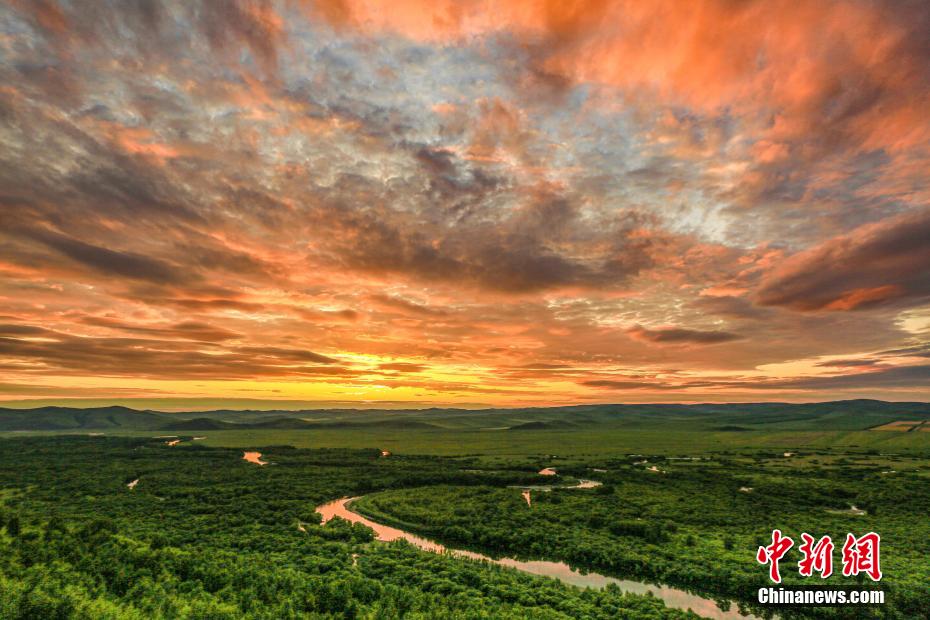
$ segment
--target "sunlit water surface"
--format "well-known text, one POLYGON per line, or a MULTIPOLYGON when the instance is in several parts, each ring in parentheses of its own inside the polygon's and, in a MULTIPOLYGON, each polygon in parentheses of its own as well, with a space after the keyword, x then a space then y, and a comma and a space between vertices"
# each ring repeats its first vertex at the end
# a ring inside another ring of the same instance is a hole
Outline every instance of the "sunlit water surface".
POLYGON ((703 617, 725 620, 738 619, 752 619, 759 620, 757 616, 740 613, 734 603, 729 611, 720 610, 715 601, 679 589, 632 580, 620 579, 591 572, 582 573, 561 562, 539 561, 526 561, 509 558, 494 559, 476 552, 447 548, 438 543, 397 528, 377 523, 351 510, 350 503, 357 498, 344 498, 326 503, 316 508, 323 518, 323 524, 336 517, 355 523, 360 523, 374 530, 377 540, 387 542, 402 539, 419 548, 434 553, 450 552, 454 555, 514 568, 527 573, 554 578, 571 585, 583 588, 603 588, 610 584, 616 584, 623 591, 641 594, 649 592, 661 599, 670 607, 681 609, 689 609, 703 617))

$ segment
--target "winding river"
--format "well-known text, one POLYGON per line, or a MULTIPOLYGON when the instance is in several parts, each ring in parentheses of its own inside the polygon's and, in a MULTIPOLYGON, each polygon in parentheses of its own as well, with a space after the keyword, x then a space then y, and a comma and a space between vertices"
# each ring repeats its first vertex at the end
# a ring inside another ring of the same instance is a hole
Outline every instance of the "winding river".
POLYGON ((583 588, 603 588, 612 583, 620 587, 623 591, 641 594, 649 592, 664 601, 667 606, 680 609, 689 609, 703 617, 724 620, 745 619, 760 620, 757 616, 739 613, 735 602, 729 611, 722 611, 713 600, 701 597, 683 590, 631 580, 624 580, 591 572, 582 573, 561 562, 539 561, 525 561, 508 558, 495 559, 472 551, 449 549, 438 543, 400 529, 377 523, 351 510, 351 502, 359 498, 341 498, 316 507, 324 523, 336 517, 364 525, 374 530, 377 540, 387 542, 402 539, 423 550, 436 553, 447 551, 456 556, 483 561, 517 569, 527 573, 554 578, 571 585, 583 588))

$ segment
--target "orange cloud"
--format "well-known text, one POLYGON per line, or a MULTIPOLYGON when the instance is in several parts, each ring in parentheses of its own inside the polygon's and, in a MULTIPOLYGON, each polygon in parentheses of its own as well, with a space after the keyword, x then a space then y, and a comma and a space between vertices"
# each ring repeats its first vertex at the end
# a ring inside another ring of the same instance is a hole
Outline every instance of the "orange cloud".
POLYGON ((226 395, 250 390, 276 398, 448 403, 530 404, 627 399, 748 399, 761 390, 777 390, 779 398, 856 395, 909 396, 925 382, 928 230, 928 9, 919 2, 630 1, 269 1, 80 4, 19 1, 3 15, 22 39, 0 63, 0 396, 143 394, 226 395), (875 360, 875 364, 822 365, 824 360, 875 360))
POLYGON ((504 33, 513 34, 544 72, 562 76, 574 83, 590 82, 656 92, 677 102, 711 111, 735 107, 761 116, 756 121, 764 124, 774 117, 770 142, 758 152, 763 161, 784 156, 784 145, 778 145, 778 138, 796 139, 805 132, 831 130, 863 145, 902 148, 927 140, 930 129, 918 116, 928 93, 926 77, 927 51, 921 43, 930 19, 917 3, 888 7, 883 3, 755 1, 702 0, 683 4, 672 0, 646 3, 624 0, 589 2, 521 1, 504 3, 407 0, 392 3, 373 0, 342 0, 321 3, 323 16, 366 33, 393 32, 424 42, 461 42, 473 37, 504 33))

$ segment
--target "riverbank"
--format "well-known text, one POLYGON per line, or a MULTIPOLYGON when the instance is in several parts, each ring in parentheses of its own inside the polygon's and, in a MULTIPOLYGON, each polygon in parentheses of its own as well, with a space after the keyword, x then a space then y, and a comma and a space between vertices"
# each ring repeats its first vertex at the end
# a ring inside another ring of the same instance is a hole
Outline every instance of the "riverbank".
POLYGON ((731 602, 730 609, 725 611, 719 607, 716 601, 680 589, 632 580, 617 578, 593 572, 581 572, 564 563, 544 560, 523 560, 506 557, 495 558, 472 550, 454 549, 413 532, 419 529, 416 524, 405 523, 389 516, 365 507, 365 496, 335 500, 318 506, 316 510, 322 515, 324 524, 336 517, 371 528, 380 542, 391 542, 401 539, 418 548, 433 553, 448 553, 460 558, 489 563, 535 575, 548 577, 576 587, 601 589, 613 584, 625 592, 640 594, 650 593, 663 601, 670 607, 692 611, 704 617, 719 620, 759 620, 756 615, 739 613, 736 603, 731 602))

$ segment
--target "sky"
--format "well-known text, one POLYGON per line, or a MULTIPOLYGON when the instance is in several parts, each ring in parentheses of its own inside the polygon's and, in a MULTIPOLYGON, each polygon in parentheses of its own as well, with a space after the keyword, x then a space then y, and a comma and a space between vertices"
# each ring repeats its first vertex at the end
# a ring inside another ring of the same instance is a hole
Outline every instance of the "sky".
POLYGON ((920 0, 711 0, 642 2, 619 0, 355 0, 103 1, 12 0, 0 3, 0 399, 7 404, 115 403, 166 408, 233 406, 538 406, 613 402, 817 401, 852 398, 930 401, 930 5, 920 0))

